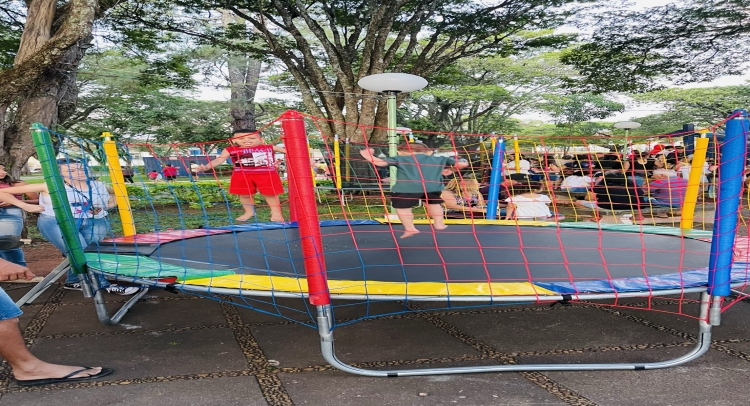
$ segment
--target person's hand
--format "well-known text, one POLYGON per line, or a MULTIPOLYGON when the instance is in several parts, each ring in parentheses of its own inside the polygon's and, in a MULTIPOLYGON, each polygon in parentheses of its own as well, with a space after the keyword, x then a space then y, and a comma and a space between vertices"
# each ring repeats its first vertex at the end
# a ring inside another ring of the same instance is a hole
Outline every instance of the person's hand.
POLYGON ((449 176, 454 173, 452 169, 448 169, 446 168, 440 173, 444 176, 449 176))
POLYGON ((33 213, 41 213, 44 211, 44 207, 40 205, 27 205, 23 208, 28 212, 33 213))
POLYGON ((32 280, 35 276, 28 268, 5 260, 0 258, 0 281, 25 280, 32 280))
POLYGON ((12 206, 10 203, 4 202, 0 202, 0 208, 12 206))

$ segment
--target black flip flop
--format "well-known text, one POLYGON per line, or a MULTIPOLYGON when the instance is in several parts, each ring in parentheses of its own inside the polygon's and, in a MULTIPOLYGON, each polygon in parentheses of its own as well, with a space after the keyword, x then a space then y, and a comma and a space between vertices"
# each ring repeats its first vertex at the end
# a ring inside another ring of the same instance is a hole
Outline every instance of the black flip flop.
POLYGON ((71 377, 77 374, 95 368, 89 367, 84 367, 81 369, 73 372, 61 378, 52 378, 29 380, 15 380, 19 386, 34 386, 54 384, 77 382, 97 379, 112 374, 115 370, 108 368, 104 368, 97 374, 84 377, 72 378, 71 377))

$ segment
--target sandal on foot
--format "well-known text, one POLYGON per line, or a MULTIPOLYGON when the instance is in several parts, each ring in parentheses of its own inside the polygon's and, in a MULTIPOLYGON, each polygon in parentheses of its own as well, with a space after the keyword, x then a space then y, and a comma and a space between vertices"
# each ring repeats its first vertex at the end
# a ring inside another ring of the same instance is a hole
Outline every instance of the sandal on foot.
POLYGON ((77 382, 96 379, 112 374, 115 370, 108 368, 104 368, 98 373, 93 375, 82 377, 73 378, 73 376, 82 372, 93 369, 92 367, 84 367, 61 378, 52 378, 28 380, 15 380, 19 386, 34 386, 54 384, 77 382))

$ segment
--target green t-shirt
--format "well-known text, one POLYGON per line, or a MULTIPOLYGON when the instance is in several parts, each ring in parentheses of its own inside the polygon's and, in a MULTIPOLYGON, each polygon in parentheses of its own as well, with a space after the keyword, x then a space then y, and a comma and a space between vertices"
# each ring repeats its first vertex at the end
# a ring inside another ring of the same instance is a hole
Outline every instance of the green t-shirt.
POLYGON ((401 193, 412 193, 439 192, 444 189, 442 172, 447 165, 455 165, 454 158, 434 156, 422 154, 415 154, 413 155, 399 156, 386 158, 384 159, 390 166, 394 166, 398 169, 396 182, 391 189, 392 192, 401 193))

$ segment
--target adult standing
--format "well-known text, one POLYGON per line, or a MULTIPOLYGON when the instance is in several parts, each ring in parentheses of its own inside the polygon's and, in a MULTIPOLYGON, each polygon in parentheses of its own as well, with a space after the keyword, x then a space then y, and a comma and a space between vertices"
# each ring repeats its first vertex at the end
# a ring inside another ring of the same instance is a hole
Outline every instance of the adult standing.
MULTIPOLYGON (((20 238, 24 222, 22 210, 8 203, 0 202, 0 236, 15 236, 20 238)), ((0 250, 0 258, 24 266, 26 265, 24 254, 20 247, 0 250)), ((7 172, 4 165, 0 165, 0 191, 15 186, 21 186, 28 184, 25 182, 13 179, 7 172)), ((29 203, 34 204, 38 202, 38 193, 29 192, 25 194, 29 203)), ((18 194, 15 197, 20 200, 24 194, 18 194)))
MULTIPOLYGON (((101 182, 89 179, 82 164, 74 161, 58 161, 59 169, 65 185, 65 190, 77 231, 80 244, 85 247, 93 243, 97 243, 111 233, 107 210, 116 206, 115 197, 111 196, 105 184, 101 182)), ((10 187, 0 190, 0 202, 5 202, 30 212, 40 213, 37 226, 43 237, 54 245, 63 253, 67 255, 68 250, 63 238, 62 233, 54 212, 49 190, 46 183, 10 187), (14 194, 39 193, 39 205, 32 204, 17 199, 14 194)), ((101 275, 97 274, 100 288, 108 292, 123 295, 131 295, 136 293, 141 289, 134 287, 128 287, 111 284, 101 275)), ((69 271, 63 287, 72 290, 81 290, 80 276, 69 271)))

